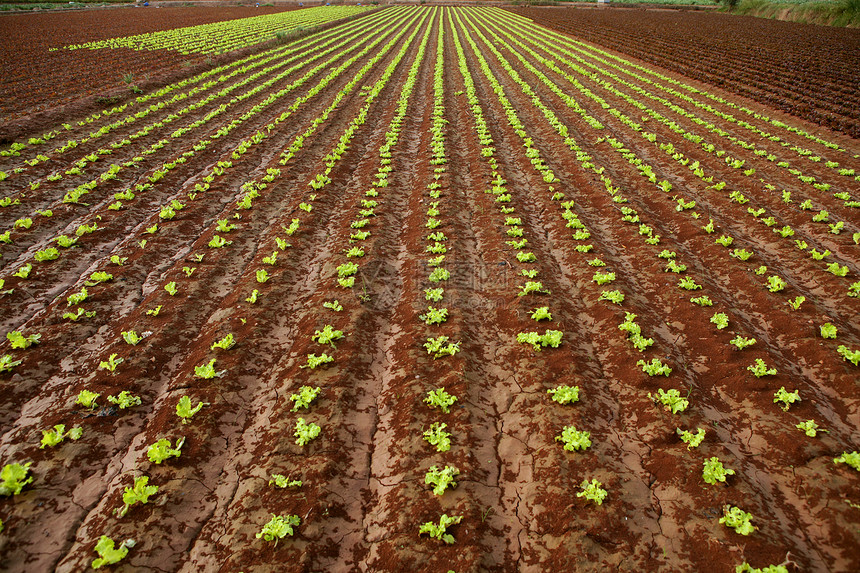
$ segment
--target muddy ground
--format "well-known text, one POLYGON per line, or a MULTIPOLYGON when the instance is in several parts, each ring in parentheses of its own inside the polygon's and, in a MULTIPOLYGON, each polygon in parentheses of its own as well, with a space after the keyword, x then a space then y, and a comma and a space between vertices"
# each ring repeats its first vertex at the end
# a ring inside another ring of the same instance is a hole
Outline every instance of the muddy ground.
POLYGON ((0 160, 0 193, 10 204, 0 209, 2 295, 3 330, 42 335, 31 348, 0 350, 21 363, 2 375, 0 463, 29 463, 33 480, 19 495, 0 498, 0 569, 82 571, 92 562, 100 535, 137 541, 117 571, 377 571, 720 570, 783 563, 792 571, 848 571, 860 569, 860 473, 833 458, 860 449, 859 368, 842 358, 836 348, 860 349, 860 301, 851 289, 858 280, 859 182, 858 141, 623 54, 550 32, 505 11, 393 7, 198 78, 152 101, 83 122, 0 160), (294 535, 274 543, 255 537, 273 514, 299 516, 294 535), (451 545, 419 533, 419 526, 444 514, 462 516, 451 545), (119 518, 124 490, 144 474, 160 491, 119 518), (437 497, 424 480, 433 465, 458 467, 457 486, 437 497), (42 431, 60 423, 84 428, 81 439, 40 450, 42 431), (752 513, 755 531, 745 537, 718 522, 728 504, 752 513), (562 330, 562 344, 537 350, 516 340, 519 332, 562 330), (154 465, 146 452, 160 438, 185 439, 179 456, 154 465), (566 452, 556 437, 569 425, 590 432, 590 448, 566 452), (703 461, 715 456, 736 473, 714 486, 702 480, 703 461), (660 390, 677 389, 690 405, 675 415, 651 398, 660 390), (440 452, 421 437, 435 423, 447 424, 452 447, 440 452), (583 480, 599 479, 608 495, 600 506, 577 495, 583 480), (629 312, 651 345, 639 352, 620 328, 629 312), (439 335, 459 344, 459 353, 433 358, 424 344, 439 335), (299 417, 322 427, 319 437, 300 447, 293 436, 299 417), (308 410, 294 411, 290 396, 304 385, 321 388, 308 410), (78 239, 53 261, 34 260, 61 234, 78 239), (546 392, 561 385, 580 386, 578 403, 559 405, 546 392), (423 402, 438 387, 459 398, 447 413, 423 402), (175 411, 182 395, 207 404, 185 424, 175 411), (669 376, 648 376, 636 362, 656 358, 672 367, 669 376), (689 450, 675 431, 705 429, 703 444, 689 450), (358 267, 352 288, 339 285, 338 267, 353 261, 358 267), (123 410, 106 400, 126 389, 142 404, 123 410), (784 411, 773 399, 782 386, 802 399, 784 411), (326 324, 345 334, 331 346, 314 339, 326 324), (428 305, 449 310, 442 324, 424 324, 428 305), (827 431, 809 438, 795 425, 810 418, 827 431), (92 410, 75 403, 84 388, 101 394, 92 410), (746 369, 758 358, 778 373, 758 378, 746 369), (275 473, 303 483, 283 490, 269 483, 275 473), (519 295, 527 280, 541 281, 544 292, 519 295), (335 359, 317 368, 306 367, 309 353, 335 359), (219 376, 203 379, 195 369, 212 361, 219 376), (741 334, 757 342, 739 351, 729 341, 741 334), (229 333, 238 343, 226 351, 211 346, 229 333), (63 202, 69 192, 92 181, 76 203, 63 202), (258 191, 249 209, 239 207, 252 182, 258 191), (95 315, 72 321, 62 315, 79 307, 95 315), (440 302, 427 302, 424 289, 444 287, 440 302), (625 295, 620 306, 600 298, 610 289, 625 295), (537 307, 548 307, 552 322, 531 320, 537 307), (615 272, 612 283, 597 285, 594 272, 615 272), (86 286, 96 271, 109 272, 110 281, 86 286), (67 298, 87 286, 88 298, 76 306, 67 298), (676 286, 683 276, 702 286, 693 292, 676 286), (687 269, 669 273, 665 251, 687 269), (446 281, 428 280, 439 265, 451 274, 446 281), (779 292, 765 288, 771 275, 786 282, 779 292), (836 325, 837 339, 820 336, 824 323, 836 325), (729 326, 718 330, 710 317, 724 312, 729 326), (122 339, 132 329, 145 337, 134 346, 122 339), (731 254, 742 247, 753 254, 745 262, 731 254), (689 298, 703 295, 714 305, 697 306, 689 298), (722 235, 733 238, 730 248, 714 243, 722 235), (115 353, 116 370, 99 367, 115 353), (445 246, 442 262, 427 248, 445 246), (216 235, 232 242, 212 247, 216 235), (787 303, 805 296, 797 311, 787 303))

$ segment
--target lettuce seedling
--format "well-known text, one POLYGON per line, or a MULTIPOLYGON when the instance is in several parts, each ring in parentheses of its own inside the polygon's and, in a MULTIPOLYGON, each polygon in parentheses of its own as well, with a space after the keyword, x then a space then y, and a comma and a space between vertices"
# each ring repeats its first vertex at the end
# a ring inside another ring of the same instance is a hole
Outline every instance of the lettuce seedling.
POLYGON ((429 288, 424 290, 425 296, 425 300, 434 302, 438 302, 442 300, 443 296, 444 290, 443 288, 429 288))
POLYGON ((34 255, 34 259, 38 262, 45 262, 55 260, 59 257, 59 252, 57 248, 53 247, 50 247, 43 250, 37 251, 34 255))
POLYGON ((698 428, 695 434, 689 431, 676 428, 676 432, 682 441, 687 444, 687 449, 695 448, 699 446, 705 437, 706 432, 703 428, 698 428))
POLYGON ((436 338, 427 338, 427 341, 423 344, 428 353, 432 355, 434 359, 444 356, 448 356, 456 354, 460 349, 460 342, 454 343, 449 343, 449 337, 442 335, 436 338))
POLYGON ((584 497, 586 500, 595 502, 597 505, 601 505, 608 494, 606 490, 602 488, 602 483, 596 479, 592 479, 590 482, 586 478, 580 486, 581 491, 577 493, 577 497, 584 497))
POLYGON ((343 311, 344 307, 340 304, 338 300, 335 300, 331 302, 324 302, 323 307, 331 310, 337 312, 343 311))
POLYGON ((616 279, 616 274, 613 272, 607 272, 605 273, 598 271, 593 274, 593 281, 599 285, 603 285, 611 282, 616 279))
POLYGON ((321 331, 317 329, 311 339, 321 344, 330 344, 332 348, 336 348, 334 341, 338 340, 344 337, 344 333, 340 330, 336 330, 330 325, 325 325, 321 331))
POLYGON ((88 292, 86 287, 82 287, 81 291, 77 293, 70 294, 67 298, 67 306, 74 306, 79 305, 86 301, 88 297, 88 292))
POLYGON ((681 398, 680 393, 677 389, 671 389, 665 392, 662 388, 657 391, 656 395, 648 394, 648 398, 656 402, 659 402, 663 404, 666 410, 670 410, 674 414, 684 411, 689 405, 689 401, 685 398, 681 398))
POLYGON ((837 327, 829 322, 820 326, 820 333, 822 338, 829 339, 835 339, 837 336, 837 327))
POLYGON ((176 407, 176 413, 182 420, 182 424, 187 424, 191 417, 192 417, 204 406, 209 406, 209 403, 199 402, 196 406, 192 406, 191 400, 187 395, 183 395, 179 400, 176 407))
POLYGON ((148 447, 147 454, 151 463, 160 464, 171 457, 179 457, 181 454, 181 448, 184 444, 185 438, 183 437, 177 440, 175 447, 172 446, 170 440, 163 438, 148 447))
POLYGON ((706 483, 714 485, 719 481, 725 483, 728 475, 733 475, 737 472, 731 469, 725 469, 721 461, 716 457, 712 457, 703 462, 703 478, 706 483))
POLYGON ((798 310, 803 302, 807 299, 803 295, 798 295, 794 300, 787 301, 787 304, 794 310, 798 310))
POLYGON ((734 249, 730 256, 738 259, 742 261, 746 261, 754 254, 744 249, 734 249))
MULTIPOLYGON (((852 452, 843 452, 842 455, 834 459, 834 464, 839 464, 844 463, 855 470, 860 471, 860 452, 856 451, 852 452)), ((0 494, 2 494, 2 486, 0 486, 0 494)))
POLYGON ((299 418, 296 423, 294 435, 296 438, 296 444, 300 446, 304 446, 310 441, 318 437, 321 431, 321 427, 314 423, 307 424, 303 418, 299 418))
POLYGON ((438 257, 434 257, 431 259, 427 259, 427 266, 430 267, 437 267, 442 264, 445 260, 445 255, 439 255, 438 257))
POLYGON ((743 564, 739 565, 735 568, 735 573, 790 573, 785 565, 771 565, 761 568, 753 568, 749 563, 745 562, 743 564))
POLYGON ((140 397, 132 394, 129 391, 123 390, 116 396, 108 396, 107 398, 108 402, 115 404, 121 409, 126 409, 135 406, 141 405, 142 402, 140 397))
POLYGON ((641 327, 635 322, 636 314, 627 312, 625 314, 625 320, 619 325, 619 329, 628 333, 628 338, 637 350, 641 352, 653 344, 653 339, 645 337, 641 335, 641 327))
POLYGON ((301 487, 304 483, 300 480, 292 480, 285 476, 281 474, 272 474, 272 480, 271 478, 268 485, 274 485, 280 488, 301 487))
POLYGON ((715 243, 725 247, 729 247, 733 242, 734 239, 732 237, 725 235, 721 235, 720 237, 715 240, 715 243))
POLYGON ((653 358, 648 364, 643 360, 637 361, 637 365, 641 367, 644 372, 651 376, 661 375, 668 376, 673 372, 671 367, 663 363, 657 358, 653 358))
POLYGON ((282 228, 287 235, 291 236, 298 230, 300 223, 300 219, 292 219, 289 227, 283 226, 282 224, 282 228))
POLYGON ((678 286, 683 289, 688 290, 692 290, 703 289, 702 285, 697 284, 692 278, 688 277, 684 277, 679 280, 678 286))
POLYGON ((552 316, 549 311, 549 307, 538 307, 531 313, 531 318, 536 321, 544 320, 548 320, 552 321, 552 316))
POLYGON ((123 358, 117 358, 118 354, 112 353, 109 357, 107 361, 100 361, 99 365, 99 369, 105 369, 113 373, 114 373, 118 365, 125 361, 123 358))
POLYGON ((22 279, 26 279, 28 278, 33 267, 31 263, 27 263, 21 267, 12 275, 22 279))
POLYGON ((749 535, 757 528, 750 523, 753 518, 751 513, 744 511, 737 507, 726 505, 724 508, 724 517, 719 519, 719 523, 724 524, 728 527, 734 528, 736 532, 742 535, 749 535))
POLYGON ((236 343, 234 337, 232 333, 228 333, 225 337, 215 342, 211 346, 211 350, 219 349, 224 350, 228 350, 234 347, 236 343))
POLYGON ((784 289, 787 284, 782 278, 777 275, 771 275, 767 281, 767 287, 769 291, 773 293, 778 292, 784 289))
POLYGON ((100 555, 92 563, 93 569, 98 569, 105 565, 109 565, 117 563, 127 556, 128 550, 136 544, 135 540, 129 539, 125 541, 117 548, 115 548, 115 542, 109 537, 102 535, 96 544, 94 550, 100 555))
POLYGON ((256 538, 261 538, 267 541, 274 541, 277 546, 277 542, 288 535, 294 535, 294 528, 300 525, 301 521, 298 515, 287 515, 283 516, 272 514, 271 520, 262 527, 261 531, 256 534, 256 538))
POLYGON ((535 351, 540 351, 542 347, 548 347, 557 348, 561 343, 563 334, 562 331, 552 330, 546 330, 543 335, 536 332, 517 333, 517 342, 531 344, 535 351))
POLYGON ((20 331, 13 331, 6 334, 7 339, 10 343, 13 349, 25 349, 34 344, 38 344, 42 334, 32 334, 27 336, 23 336, 20 331))
POLYGON ((449 450, 451 445, 450 437, 452 435, 444 429, 448 426, 444 423, 434 422, 429 429, 423 432, 423 438, 436 448, 440 452, 449 450))
POLYGON ((828 430, 821 429, 818 424, 812 419, 800 422, 795 426, 802 431, 809 437, 816 437, 818 431, 830 433, 828 430))
POLYGON ((159 487, 154 485, 150 487, 148 484, 149 476, 140 476, 135 478, 134 482, 132 487, 126 487, 124 491, 123 498, 124 506, 116 510, 117 515, 120 519, 125 516, 132 505, 136 503, 147 504, 150 496, 154 495, 158 492, 159 487))
POLYGON ((0 359, 0 373, 6 372, 10 372, 12 369, 21 364, 22 360, 13 360, 12 355, 3 355, 0 359))
POLYGON ((579 392, 580 390, 578 386, 571 386, 563 385, 555 388, 547 390, 547 393, 551 395, 553 401, 563 405, 575 403, 579 400, 579 392))
POLYGON ((207 245, 211 248, 222 248, 231 244, 232 244, 232 241, 228 241, 224 238, 216 234, 211 238, 207 245))
POLYGON ((74 441, 78 440, 82 435, 83 431, 80 426, 71 428, 67 433, 64 424, 57 424, 51 429, 42 431, 43 436, 41 442, 40 449, 44 449, 46 447, 54 447, 60 444, 67 437, 74 441))
POLYGON ((307 354, 307 363, 299 368, 309 368, 314 369, 321 365, 335 361, 334 358, 330 356, 323 352, 319 357, 314 354, 307 354))
POLYGON ((521 288, 521 290, 518 294, 518 296, 524 296, 531 293, 538 293, 549 294, 549 291, 545 289, 540 281, 527 281, 521 288))
POLYGON ((93 392, 85 389, 80 391, 77 398, 75 403, 83 406, 87 408, 93 409, 97 406, 96 401, 101 394, 93 392))
POLYGON ((614 290, 612 291, 603 291, 598 299, 599 300, 606 300, 619 305, 623 303, 625 296, 620 290, 614 290))
POLYGON ((174 296, 178 291, 177 284, 175 281, 171 281, 164 286, 164 288, 168 293, 170 296, 174 296))
POLYGON ((230 232, 236 228, 236 225, 229 223, 229 219, 218 219, 217 222, 217 231, 222 233, 226 233, 230 232))
POLYGON ((358 270, 358 264, 351 262, 347 262, 340 265, 336 268, 338 277, 343 278, 351 276, 355 274, 358 270))
POLYGON ((95 271, 90 277, 89 281, 85 281, 85 286, 94 286, 102 283, 111 281, 113 279, 113 275, 109 273, 102 271, 95 271))
POLYGON ((573 426, 565 426, 562 431, 561 435, 555 437, 555 441, 562 441, 564 450, 569 451, 584 450, 591 446, 590 433, 586 431, 579 431, 573 426))
POLYGON ((826 268, 827 271, 834 275, 840 277, 844 277, 848 275, 849 269, 847 265, 845 266, 839 265, 838 261, 829 264, 826 268))
MULTIPOLYGON (((849 349, 846 345, 840 345, 837 349, 838 353, 843 357, 843 359, 850 362, 856 366, 860 365, 860 349, 854 350, 849 349)), ((2 365, 2 361, 0 361, 0 365, 2 365)), ((1 367, 0 371, 3 371, 1 367)))
POLYGON ((256 272, 256 281, 261 284, 267 282, 270 278, 268 272, 264 269, 257 269, 256 272))
POLYGON ((765 362, 761 358, 757 358, 755 362, 747 367, 747 370, 754 374, 758 378, 769 375, 776 375, 778 371, 774 368, 768 368, 765 362))
POLYGON ((460 523, 464 516, 449 516, 446 514, 441 514, 438 526, 433 522, 426 522, 421 525, 419 529, 419 535, 427 533, 431 537, 442 541, 449 545, 455 542, 453 535, 446 533, 447 527, 460 523))
POLYGON ((755 338, 746 338, 738 334, 735 338, 730 341, 738 350, 743 350, 743 349, 753 345, 757 342, 755 338))
POLYGON ((245 301, 251 304, 255 304, 257 300, 259 293, 258 289, 254 289, 249 297, 246 298, 245 301))
POLYGON ((707 295, 703 295, 699 297, 694 297, 690 299, 690 303, 691 302, 698 305, 703 307, 708 306, 713 306, 713 302, 707 295))
POLYGON ((196 377, 204 379, 211 379, 217 377, 221 377, 225 375, 227 371, 226 369, 221 371, 216 371, 214 367, 216 361, 215 357, 206 364, 195 366, 194 372, 196 377))
POLYGON ((425 485, 433 485, 433 494, 442 496, 448 487, 456 487, 457 483, 453 480, 460 472, 458 468, 446 465, 441 471, 435 464, 425 473, 425 485))
POLYGON ((450 277, 450 273, 447 269, 440 267, 436 267, 428 276, 428 280, 432 282, 438 282, 447 281, 450 277))
POLYGON ((313 388, 309 386, 301 386, 297 394, 291 394, 290 399, 295 403, 291 411, 296 411, 300 408, 308 409, 312 401, 316 399, 322 389, 318 387, 313 388))
POLYGON ((450 412, 450 407, 459 399, 455 396, 450 394, 443 388, 439 388, 435 390, 428 391, 427 395, 423 401, 431 407, 438 407, 446 414, 450 412))
POLYGON ((146 333, 142 336, 132 329, 131 331, 124 331, 120 334, 125 342, 130 345, 136 345, 148 334, 146 333))
POLYGON ((784 406, 781 408, 787 412, 791 404, 802 401, 801 400, 798 389, 793 392, 789 392, 782 386, 774 395, 773 403, 783 402, 784 406))
POLYGON ((24 487, 33 481, 33 477, 26 477, 32 462, 28 462, 22 465, 18 463, 6 464, 0 472, 0 496, 10 496, 20 494, 24 487))
POLYGON ((516 253, 516 257, 519 262, 523 263, 534 262, 537 260, 535 255, 531 252, 520 251, 516 253))

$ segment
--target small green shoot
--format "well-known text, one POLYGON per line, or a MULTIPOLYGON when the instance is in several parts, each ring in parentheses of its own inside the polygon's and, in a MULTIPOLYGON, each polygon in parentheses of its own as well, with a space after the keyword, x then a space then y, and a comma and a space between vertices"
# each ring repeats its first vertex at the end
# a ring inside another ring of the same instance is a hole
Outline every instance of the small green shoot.
POLYGON ((322 389, 319 387, 313 388, 309 386, 302 386, 297 393, 292 394, 290 398, 294 403, 292 410, 294 412, 302 408, 308 409, 310 405, 317 397, 322 389))
POLYGON ((176 407, 176 413, 182 420, 182 424, 187 424, 190 419, 198 412, 200 411, 203 406, 209 406, 209 403, 199 402, 196 406, 192 406, 191 398, 184 394, 179 400, 176 407))

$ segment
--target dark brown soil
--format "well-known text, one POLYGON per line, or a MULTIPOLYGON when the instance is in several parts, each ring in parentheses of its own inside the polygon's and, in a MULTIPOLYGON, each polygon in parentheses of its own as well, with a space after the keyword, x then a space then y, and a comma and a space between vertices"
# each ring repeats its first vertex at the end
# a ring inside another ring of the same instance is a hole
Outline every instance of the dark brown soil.
POLYGON ((650 10, 642 8, 518 7, 510 10, 542 24, 686 76, 752 99, 809 121, 860 138, 860 30, 777 21, 754 17, 686 10, 650 10))
POLYGON ((837 354, 838 345, 860 350, 860 299, 847 294, 860 275, 857 210, 835 191, 860 201, 860 181, 838 169, 860 170, 860 143, 734 94, 540 28, 505 11, 391 7, 202 77, 163 96, 101 118, 69 117, 70 129, 44 124, 18 141, 58 128, 57 137, 0 157, 1 230, 12 241, 0 243, 0 331, 42 335, 30 349, 0 348, 21 364, 0 375, 0 464, 31 462, 33 481, 17 496, 0 497, 0 570, 85 571, 100 535, 137 542, 116 570, 126 571, 731 571, 745 561, 756 567, 785 563, 791 572, 860 570, 860 473, 833 459, 860 448, 859 369, 837 354), (434 72, 440 26, 443 54, 444 162, 433 162, 434 72), (445 235, 447 282, 430 282, 429 216, 445 235), (90 287, 83 308, 97 314, 74 323, 64 318, 68 295, 79 292, 95 271, 107 271, 113 279, 90 287), (419 533, 419 526, 444 514, 462 516, 451 545, 419 533), (37 262, 33 255, 94 221, 99 227, 53 261, 37 262), (256 536, 274 514, 300 517, 293 536, 269 543, 256 536), (160 490, 118 518, 124 490, 141 474, 160 490), (82 439, 40 450, 41 431, 59 423, 83 427, 82 439), (436 497, 424 480, 433 465, 458 467, 457 487, 436 497), (751 512, 756 530, 746 537, 718 522, 727 504, 751 512), (517 341, 517 333, 561 329, 562 345, 537 351, 517 341), (147 447, 162 438, 185 440, 180 455, 157 465, 147 458, 147 447), (584 451, 566 452, 556 437, 569 425, 590 432, 592 445, 584 451), (631 312, 653 346, 638 352, 618 327, 631 312), (716 486, 703 482, 703 461, 716 456, 735 473, 716 486), (650 396, 674 388, 690 401, 687 410, 673 415, 650 396), (421 436, 434 423, 447 423, 452 448, 439 452, 421 436), (458 354, 433 359, 423 344, 441 335, 461 344, 458 354), (458 398, 447 414, 424 403, 426 392, 442 387, 458 398), (402 123, 393 124, 402 90, 416 59, 418 72, 402 123), (293 434, 299 417, 322 427, 319 437, 300 447, 293 434), (577 495, 590 478, 601 481, 609 496, 598 506, 577 495), (579 385, 580 402, 562 406, 546 393, 559 385, 579 385), (291 396, 305 385, 322 389, 308 410, 294 411, 291 396), (176 404, 182 395, 207 404, 186 424, 176 415, 176 404), (645 375, 637 360, 660 359, 674 369, 669 377, 645 375), (143 404, 122 411, 106 400, 124 389, 140 396, 143 404), (535 271, 547 293, 520 296, 524 271, 535 271), (520 227, 535 262, 519 262, 511 228, 520 227), (714 241, 723 234, 754 255, 744 263, 714 241), (350 261, 359 265, 353 288, 338 286, 338 267, 350 261), (706 429, 703 444, 688 450, 677 429, 706 429), (772 397, 783 385, 802 399, 784 412, 772 397), (313 339, 327 324, 345 333, 332 348, 313 339), (563 200, 588 230, 589 239, 575 240, 563 200), (631 157, 673 186, 667 194, 643 176, 631 157), (444 324, 425 325, 428 304, 449 309, 444 324), (83 388, 102 394, 92 411, 74 403, 83 388), (759 357, 778 373, 756 379, 746 368, 759 357), (263 183, 249 210, 237 207, 251 182, 263 183), (795 427, 810 418, 827 431, 812 439, 795 427), (62 201, 69 191, 95 180, 78 205, 62 201), (222 376, 202 379, 195 370, 213 359, 222 376), (283 490, 269 483, 274 473, 304 482, 283 490), (685 273, 667 272, 662 250, 672 251, 685 273), (728 342, 738 335, 757 339, 753 347, 738 351, 728 342), (308 354, 333 356, 331 364, 307 369, 308 354), (621 306, 600 299, 602 292, 617 289, 626 296, 621 306), (774 274, 787 282, 783 291, 769 292, 764 282, 774 274), (715 311, 727 314, 729 326, 719 331, 710 320, 715 311), (692 293, 676 286, 683 275, 703 286, 692 293), (229 351, 211 347, 229 333, 238 341, 229 351), (428 303, 424 289, 442 286, 444 299, 428 303), (529 318, 542 305, 552 312, 552 323, 529 318), (174 199, 183 205, 172 219, 159 217, 174 199), (594 271, 616 273, 611 284, 597 285, 594 271), (819 335, 825 321, 838 327, 836 340, 819 335), (136 193, 117 210, 109 208, 127 188, 136 193), (486 120, 488 144, 476 131, 476 113, 486 120), (130 329, 146 337, 134 347, 122 339, 130 329), (99 365, 113 354, 122 359, 113 373, 99 365), (504 179, 509 202, 497 202, 498 177, 504 179), (825 270, 833 261, 848 268, 843 278, 825 270), (692 305, 689 298, 706 294, 712 307, 692 305), (311 188, 328 164, 330 183, 311 188), (387 186, 377 186, 379 168, 388 166, 387 186), (622 207, 635 210, 640 221, 625 222, 622 207), (220 248, 209 246, 215 234, 233 242, 220 248), (810 249, 831 252, 822 262, 811 259, 810 249), (799 295, 806 300, 796 312, 786 303, 799 295), (25 264, 34 265, 28 279, 14 275, 25 264), (474 80, 474 106, 462 71, 474 80), (366 217, 367 239, 353 238, 366 217), (338 313, 322 305, 335 299, 344 306, 338 313), (660 244, 645 244, 645 224, 660 244), (742 170, 727 165, 727 157, 745 161, 742 170), (364 257, 345 256, 359 245, 364 257), (544 165, 558 180, 547 184, 544 165), (773 233, 788 225, 795 236, 773 233))

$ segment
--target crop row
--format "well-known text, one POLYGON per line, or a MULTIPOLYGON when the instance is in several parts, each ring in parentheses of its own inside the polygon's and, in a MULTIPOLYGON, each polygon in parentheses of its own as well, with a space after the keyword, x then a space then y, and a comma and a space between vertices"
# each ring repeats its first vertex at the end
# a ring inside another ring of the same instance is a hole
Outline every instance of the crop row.
POLYGON ((218 54, 251 46, 271 39, 277 35, 316 26, 337 20, 354 16, 372 8, 359 6, 321 6, 314 8, 310 8, 188 27, 71 45, 61 48, 69 50, 86 49, 91 50, 125 48, 136 50, 174 50, 182 54, 218 54))
POLYGON ((834 532, 850 529, 854 506, 831 507, 824 516, 807 504, 848 494, 860 464, 847 396, 853 391, 859 348, 855 161, 837 144, 768 119, 760 110, 740 121, 735 104, 519 18, 499 9, 391 8, 233 64, 4 151, 2 277, 7 345, 0 357, 8 398, 0 407, 4 494, 17 497, 0 508, 17 560, 52 510, 63 515, 73 547, 48 545, 40 563, 61 571, 122 561, 139 567, 170 546, 163 568, 191 567, 217 555, 222 566, 236 569, 275 559, 318 570, 359 558, 379 569, 414 567, 416 554, 458 568, 494 568, 496 556, 544 563, 581 554, 593 561, 654 552, 654 538, 691 563, 700 563, 693 532, 740 548, 715 557, 721 564, 776 563, 790 547, 810 569, 852 561, 841 539, 811 526, 819 518, 834 532), (674 540, 662 527, 682 521, 688 532, 674 540), (72 142, 44 152, 64 129, 72 142), (45 352, 66 357, 54 365, 41 359, 45 352))

